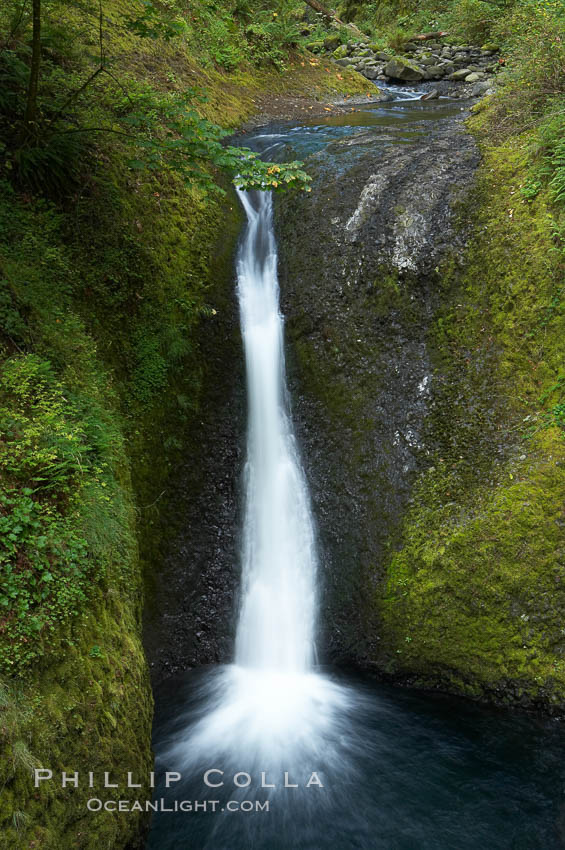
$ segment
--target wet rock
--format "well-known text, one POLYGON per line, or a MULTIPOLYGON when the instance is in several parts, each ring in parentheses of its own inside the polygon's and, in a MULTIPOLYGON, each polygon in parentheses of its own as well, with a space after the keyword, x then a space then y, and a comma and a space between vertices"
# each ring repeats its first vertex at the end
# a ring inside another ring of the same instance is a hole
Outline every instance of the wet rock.
POLYGON ((424 71, 414 62, 408 59, 401 57, 395 57, 385 65, 384 74, 389 78, 404 81, 420 81, 424 79, 424 71))
POLYGON ((431 65, 426 68, 426 71, 430 79, 436 79, 441 78, 445 76, 446 72, 442 66, 438 65, 431 65))
MULTIPOLYGON (((232 657, 240 573, 239 559, 240 483, 244 458, 245 422, 245 373, 239 329, 239 311, 234 289, 231 254, 235 234, 226 232, 221 242, 229 254, 208 296, 219 309, 213 322, 207 322, 192 343, 198 348, 203 370, 203 387, 199 415, 186 421, 186 431, 174 434, 184 445, 178 469, 171 472, 167 493, 168 509, 163 511, 163 551, 155 556, 156 573, 149 576, 144 615, 144 642, 154 683, 176 673, 202 664, 228 662, 232 657)), ((141 521, 146 522, 149 514, 143 513, 141 521)))

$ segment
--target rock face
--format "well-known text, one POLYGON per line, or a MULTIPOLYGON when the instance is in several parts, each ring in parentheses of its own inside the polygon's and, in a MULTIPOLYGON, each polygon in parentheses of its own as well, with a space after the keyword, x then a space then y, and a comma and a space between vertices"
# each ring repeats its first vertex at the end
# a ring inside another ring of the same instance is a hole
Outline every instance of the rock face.
MULTIPOLYGON (((209 297, 217 309, 217 315, 209 321, 200 339, 194 341, 203 367, 205 392, 197 421, 191 420, 186 433, 175 436, 183 442, 183 462, 171 477, 170 491, 166 495, 168 501, 165 557, 155 587, 149 586, 146 600, 144 640, 153 682, 202 664, 227 662, 232 657, 240 573, 239 550, 239 513, 242 466, 245 454, 245 374, 240 335, 233 259, 243 216, 238 212, 234 221, 227 223, 217 252, 223 256, 209 297)), ((235 212, 239 210, 235 196, 232 201, 235 212)))
POLYGON ((282 198, 277 209, 283 311, 287 317, 291 392, 318 524, 325 584, 323 607, 324 636, 321 641, 333 660, 361 662, 374 656, 379 638, 371 591, 383 577, 384 564, 410 496, 412 479, 425 453, 424 425, 432 391, 426 335, 437 297, 433 271, 447 252, 459 253, 462 248, 452 229, 454 199, 468 191, 479 154, 457 119, 445 121, 411 144, 392 147, 377 137, 370 141, 334 145, 339 160, 339 180, 326 180, 323 157, 317 157, 319 177, 309 198, 282 198))
MULTIPOLYGON (((379 136, 364 130, 335 142, 307 164, 318 173, 311 198, 281 198, 277 208, 282 302, 287 321, 287 349, 294 413, 318 524, 324 585, 322 623, 326 631, 320 642, 334 661, 366 665, 385 676, 420 687, 449 690, 475 698, 565 714, 565 562, 563 548, 563 493, 565 489, 565 448, 559 427, 538 430, 526 447, 525 429, 532 422, 531 403, 516 404, 516 387, 524 388, 526 400, 539 395, 541 369, 553 381, 563 360, 563 318, 555 316, 540 349, 539 337, 528 343, 515 329, 528 328, 563 277, 556 258, 548 263, 551 228, 542 202, 536 211, 519 204, 508 217, 507 189, 525 175, 521 153, 509 146, 487 153, 474 183, 477 149, 457 118, 431 124, 394 146, 393 114, 379 136)), ((438 104, 425 107, 433 117, 438 104)))

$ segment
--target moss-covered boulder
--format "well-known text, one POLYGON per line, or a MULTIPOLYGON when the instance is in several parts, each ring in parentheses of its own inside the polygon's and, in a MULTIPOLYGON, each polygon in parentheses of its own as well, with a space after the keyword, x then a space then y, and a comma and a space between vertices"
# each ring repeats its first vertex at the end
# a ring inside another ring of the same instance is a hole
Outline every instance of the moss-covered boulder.
POLYGON ((333 57, 336 59, 343 59, 347 57, 349 53, 348 47, 345 45, 341 45, 333 51, 333 57))
POLYGON ((385 65, 384 74, 388 77, 395 80, 415 82, 423 80, 425 75, 423 69, 410 59, 400 56, 396 56, 385 65))
POLYGON ((339 34, 334 34, 325 38, 323 43, 325 51, 332 51, 339 47, 341 43, 341 38, 339 34))

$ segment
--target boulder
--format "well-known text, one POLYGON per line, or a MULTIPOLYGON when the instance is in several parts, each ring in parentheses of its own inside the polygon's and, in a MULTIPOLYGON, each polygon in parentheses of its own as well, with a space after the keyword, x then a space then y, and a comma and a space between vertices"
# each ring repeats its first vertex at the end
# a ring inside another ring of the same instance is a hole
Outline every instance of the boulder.
POLYGON ((324 48, 324 41, 315 41, 307 44, 306 47, 307 50, 313 53, 320 53, 324 48))
POLYGON ((412 60, 397 56, 390 60, 384 68, 384 72, 387 77, 403 81, 411 81, 415 82, 424 79, 424 71, 412 60))
POLYGON ((429 79, 434 79, 441 78, 446 75, 446 70, 442 66, 438 65, 426 66, 426 71, 429 79))
POLYGON ((473 72, 468 68, 463 68, 465 69, 460 69, 450 74, 448 78, 450 80, 457 81, 461 81, 465 80, 467 76, 468 76, 473 72))
POLYGON ((490 83, 487 81, 482 81, 476 83, 473 87, 471 94, 472 97, 481 97, 489 91, 490 83))
POLYGON ((347 57, 348 53, 348 47, 345 45, 341 45, 335 49, 332 56, 336 59, 342 59, 347 57))
POLYGON ((341 43, 341 39, 338 34, 334 34, 329 36, 325 38, 323 43, 325 49, 329 51, 334 50, 339 47, 341 43))

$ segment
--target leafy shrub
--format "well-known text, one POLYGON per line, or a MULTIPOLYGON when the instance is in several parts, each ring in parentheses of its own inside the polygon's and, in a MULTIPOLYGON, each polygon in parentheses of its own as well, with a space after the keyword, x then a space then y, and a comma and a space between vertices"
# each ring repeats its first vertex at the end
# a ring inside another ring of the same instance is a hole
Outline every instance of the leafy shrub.
POLYGON ((505 74, 505 84, 498 99, 498 128, 500 132, 517 132, 530 129, 540 123, 546 112, 557 113, 562 110, 565 93, 565 7, 560 0, 517 0, 509 14, 499 17, 491 35, 502 45, 507 58, 508 70, 505 74))
MULTIPOLYGON (((549 186, 550 198, 559 210, 565 212, 565 100, 562 100, 560 109, 557 102, 555 114, 550 113, 549 117, 541 124, 537 133, 535 142, 532 148, 535 162, 533 172, 532 185, 541 188, 542 180, 549 186)), ((527 186, 522 191, 527 197, 527 186)))
POLYGON ((482 44, 489 40, 493 28, 501 13, 500 7, 486 0, 459 0, 453 4, 447 14, 442 18, 442 22, 451 34, 467 42, 475 44, 482 44))
POLYGON ((115 486, 114 467, 123 450, 122 437, 92 399, 85 404, 73 397, 58 377, 49 361, 34 354, 10 356, 0 365, 0 479, 0 664, 14 667, 24 665, 42 653, 44 638, 59 624, 77 614, 92 590, 93 583, 104 575, 111 553, 116 551, 126 530, 119 508, 120 498, 115 486), (113 522, 107 514, 110 503, 117 519, 113 522))
POLYGON ((26 488, 21 492, 3 486, 0 490, 0 573, 2 578, 0 596, 0 664, 5 667, 21 666, 41 654, 40 638, 54 626, 76 613, 86 598, 88 590, 86 582, 91 570, 86 541, 79 534, 71 521, 62 517, 34 499, 32 490, 26 488))
POLYGON ((0 447, 0 468, 10 481, 25 484, 34 492, 58 490, 59 494, 68 493, 88 462, 87 456, 93 449, 86 441, 86 436, 76 410, 64 396, 63 386, 56 380, 50 362, 33 355, 7 359, 0 368, 2 384, 2 402, 0 408, 0 431, 3 437, 0 447))

